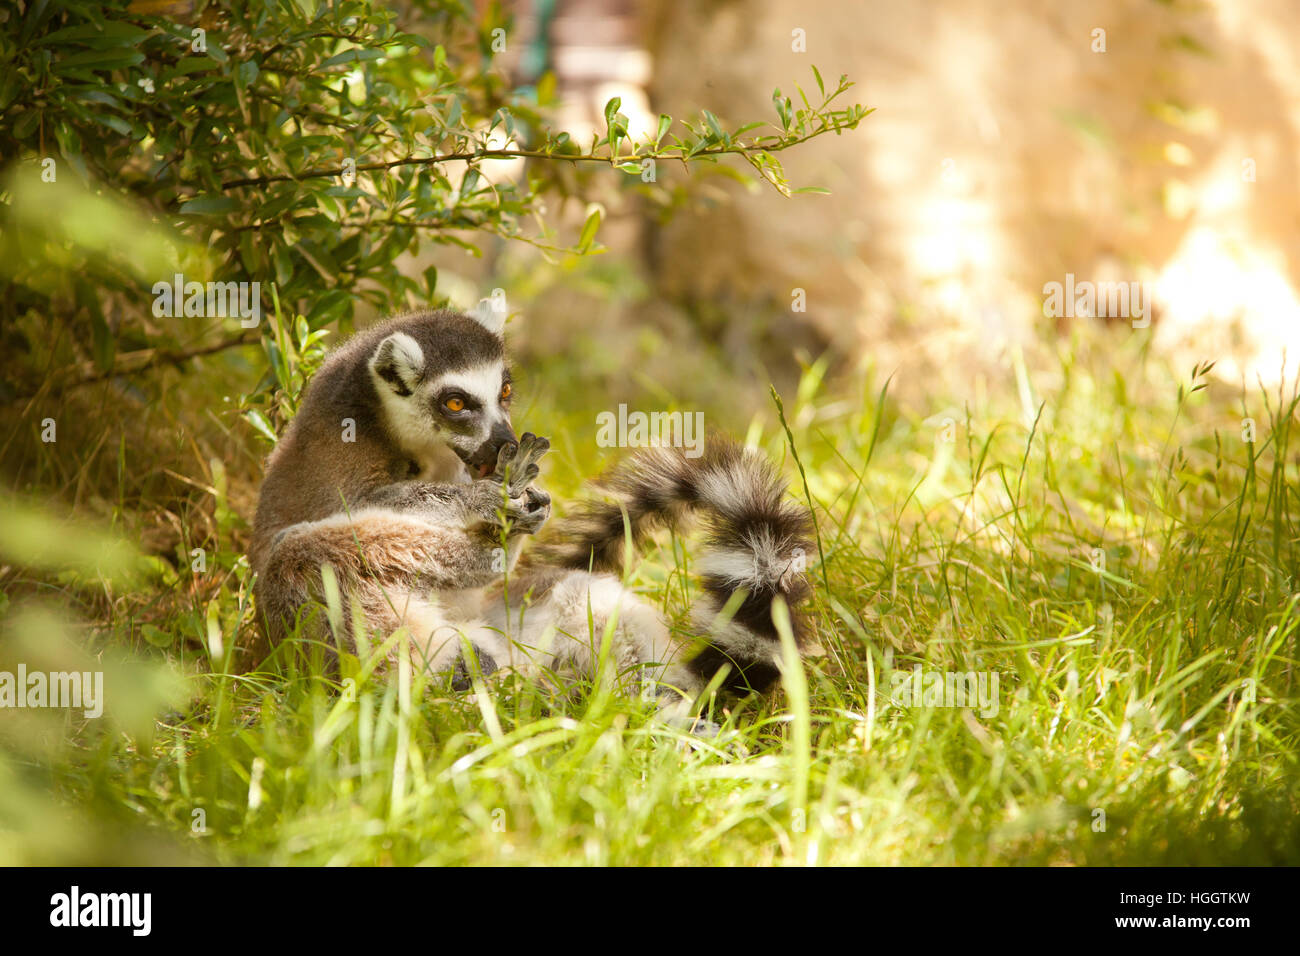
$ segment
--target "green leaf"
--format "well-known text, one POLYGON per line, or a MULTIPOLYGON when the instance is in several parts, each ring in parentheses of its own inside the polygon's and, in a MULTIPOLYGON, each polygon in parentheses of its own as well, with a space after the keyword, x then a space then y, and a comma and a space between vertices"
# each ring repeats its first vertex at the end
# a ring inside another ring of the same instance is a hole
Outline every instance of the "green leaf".
POLYGON ((772 99, 782 123, 782 129, 788 132, 791 122, 791 103, 788 97, 783 96, 779 88, 774 90, 772 99))
POLYGON ((156 647, 163 648, 169 647, 175 642, 175 635, 164 631, 153 625, 145 624, 141 626, 141 636, 150 644, 156 647))
POLYGON ((537 82, 536 87, 537 102, 539 106, 545 107, 553 104, 556 98, 557 82, 556 74, 551 70, 547 70, 537 82))
POLYGON ((318 65, 315 69, 322 70, 344 64, 376 60, 382 58, 386 55, 386 51, 382 49, 363 49, 355 48, 341 52, 330 57, 318 65))
POLYGON ((120 117, 113 115, 96 113, 91 117, 94 121, 119 133, 126 136, 130 136, 133 132, 132 128, 128 122, 120 117))
POLYGON ((14 124, 12 132, 15 139, 22 140, 28 137, 37 127, 41 118, 40 112, 36 110, 30 110, 20 114, 14 124))
POLYGON ((599 228, 603 217, 603 209, 598 205, 593 204, 580 235, 577 246, 579 252, 586 252, 591 246, 599 228))
POLYGON ((658 125, 654 143, 658 145, 673 123, 672 117, 665 114, 660 114, 658 120, 658 125))
POLYGON ((283 243, 278 242, 273 245, 272 257, 276 273, 276 281, 283 287, 288 285, 294 274, 294 268, 289 251, 283 243))
POLYGON ((62 28, 51 32, 37 41, 36 46, 47 46, 79 42, 96 49, 103 49, 109 46, 133 46, 149 36, 149 31, 121 21, 109 21, 102 24, 87 24, 62 28))
POLYGON ((217 215, 231 212, 239 208, 236 200, 230 197, 222 196, 206 196, 193 199, 182 204, 179 211, 182 215, 217 215))
POLYGON ((59 74, 82 70, 104 70, 121 69, 139 64, 145 60, 144 54, 135 49, 90 50, 58 58, 53 65, 53 72, 59 74))
POLYGON ((195 73, 209 71, 214 68, 213 58, 206 56, 185 56, 178 60, 174 66, 163 75, 167 78, 191 75, 195 73))
POLYGON ((297 203, 305 202, 305 197, 295 191, 286 191, 262 203, 258 210, 259 217, 263 220, 274 218, 297 203))
POLYGON ((332 283, 336 280, 339 272, 338 265, 329 251, 315 243, 303 240, 298 245, 298 251, 319 274, 325 280, 332 283))
POLYGON ((262 260, 260 247, 254 238, 254 230, 246 230, 240 233, 240 259, 246 272, 250 274, 255 274, 261 266, 262 260))
POLYGON ((701 112, 703 116, 714 136, 719 141, 725 142, 727 138, 717 118, 713 113, 706 109, 701 112))
POLYGON ((97 104, 120 110, 124 108, 122 101, 102 90, 93 89, 79 91, 74 95, 78 101, 97 104))
POLYGON ((312 326, 317 326, 346 316, 351 305, 351 295, 346 289, 333 289, 315 298, 314 302, 307 319, 312 326))
POLYGON ((607 128, 612 130, 616 127, 615 118, 621 105, 621 98, 617 97, 612 97, 606 104, 604 108, 604 116, 607 128))
POLYGON ((37 0, 28 5, 22 19, 23 25, 19 37, 18 47, 25 47, 29 44, 32 38, 56 12, 61 12, 59 7, 44 0, 37 0))
POLYGON ((19 80, 16 72, 7 72, 0 81, 0 111, 4 110, 17 96, 19 80))

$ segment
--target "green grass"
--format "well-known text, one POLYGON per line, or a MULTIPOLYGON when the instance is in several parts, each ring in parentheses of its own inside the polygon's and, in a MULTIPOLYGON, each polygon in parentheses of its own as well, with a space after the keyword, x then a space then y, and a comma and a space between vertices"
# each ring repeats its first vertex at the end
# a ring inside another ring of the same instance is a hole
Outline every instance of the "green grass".
MULTIPOLYGON (((339 687, 291 660, 275 674, 223 675, 219 661, 251 618, 246 569, 229 553, 215 561, 218 585, 153 625, 158 644, 172 633, 220 637, 221 657, 197 640, 157 649, 141 640, 138 620, 100 620, 94 644, 105 656, 128 646, 156 672, 136 700, 172 700, 157 722, 111 718, 101 726, 51 716, 57 740, 42 749, 3 731, 0 863, 137 859, 302 864, 1247 864, 1300 863, 1300 775, 1297 771, 1296 649, 1300 617, 1295 516, 1300 481, 1292 439, 1297 409, 1279 396, 1228 388, 1198 370, 1171 371, 1146 355, 1133 336, 1081 336, 975 395, 912 393, 905 403, 867 382, 823 385, 818 367, 784 400, 789 436, 770 407, 749 433, 816 504, 821 554, 808 558, 820 655, 788 674, 780 694, 727 711, 718 739, 697 740, 658 726, 641 703, 598 688, 563 698, 510 675, 489 680, 475 695, 452 695, 406 671, 339 687), (998 674, 998 712, 890 704, 891 673, 923 669, 998 674), (49 836, 51 819, 77 822, 91 850, 49 836), (1243 418, 1255 420, 1255 441, 1243 441, 1243 418)), ((540 399, 521 419, 530 430, 559 435, 549 484, 562 502, 592 468, 591 408, 549 409, 540 399)), ((631 580, 678 622, 690 603, 690 539, 662 538, 631 580)))

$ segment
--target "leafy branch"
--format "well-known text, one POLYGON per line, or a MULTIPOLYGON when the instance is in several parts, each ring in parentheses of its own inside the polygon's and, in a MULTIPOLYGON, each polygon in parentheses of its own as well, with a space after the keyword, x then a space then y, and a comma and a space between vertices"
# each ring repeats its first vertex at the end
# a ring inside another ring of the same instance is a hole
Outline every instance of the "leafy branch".
MULTIPOLYGON (((648 171, 662 164, 722 163, 729 155, 785 195, 820 190, 790 186, 779 154, 821 136, 853 129, 871 110, 840 102, 852 85, 843 76, 831 89, 814 68, 817 93, 772 94, 776 120, 727 127, 709 110, 682 121, 661 114, 652 133, 634 135, 617 97, 606 103, 603 128, 582 145, 548 125, 548 112, 557 100, 554 74, 516 86, 485 38, 512 26, 495 4, 481 14, 444 0, 408 0, 400 13, 373 0, 317 4, 206 0, 201 15, 152 16, 150 4, 106 5, 89 0, 17 0, 18 14, 0 18, 0 156, 15 157, 17 168, 0 180, 0 303, 34 330, 41 316, 58 315, 77 341, 90 343, 96 369, 80 369, 70 381, 116 375, 115 352, 131 353, 128 373, 145 357, 167 362, 191 345, 180 331, 149 321, 149 288, 176 273, 274 287, 287 316, 302 315, 311 330, 350 319, 359 302, 385 313, 439 300, 436 272, 408 276, 402 264, 426 242, 456 245, 476 255, 483 240, 500 238, 561 255, 596 254, 603 209, 592 203, 576 238, 556 235, 540 212, 546 196, 585 199, 592 172, 604 167, 627 174, 619 184, 641 193, 658 189, 648 171), (495 177, 492 162, 526 160, 525 174, 495 177), (41 213, 57 201, 59 216, 41 213)), ((74 365, 81 355, 46 356, 35 331, 18 344, 49 367, 74 365)))
POLYGON ((464 162, 474 166, 486 160, 532 159, 607 164, 631 173, 641 171, 643 161, 678 161, 685 165, 694 160, 709 160, 726 155, 742 156, 752 164, 763 178, 787 195, 801 191, 790 190, 771 154, 804 144, 820 136, 852 129, 873 110, 855 104, 843 110, 829 110, 830 103, 853 85, 842 75, 838 87, 827 95, 824 90, 821 104, 814 109, 798 89, 807 109, 792 112, 790 99, 775 91, 774 96, 782 122, 780 133, 744 141, 743 134, 768 124, 751 123, 730 133, 724 132, 716 117, 705 109, 700 129, 682 121, 690 136, 673 138, 672 145, 661 147, 661 141, 673 122, 672 117, 660 114, 658 135, 638 143, 627 138, 627 118, 618 111, 621 101, 615 96, 605 107, 607 134, 593 143, 590 152, 577 152, 566 132, 551 136, 540 149, 489 146, 493 126, 475 147, 424 157, 409 156, 389 161, 308 169, 300 172, 238 178, 221 183, 223 192, 246 187, 324 178, 338 178, 364 172, 384 172, 398 168, 464 162), (634 147, 627 154, 619 151, 625 142, 634 147))

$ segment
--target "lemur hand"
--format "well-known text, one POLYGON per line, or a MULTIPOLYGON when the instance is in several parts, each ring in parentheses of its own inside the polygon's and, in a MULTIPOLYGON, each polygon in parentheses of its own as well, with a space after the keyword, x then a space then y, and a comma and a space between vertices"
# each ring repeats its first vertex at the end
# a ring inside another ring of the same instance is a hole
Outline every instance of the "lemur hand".
POLYGON ((549 440, 526 431, 517 443, 506 443, 499 451, 496 467, 491 477, 507 485, 507 490, 511 498, 520 497, 541 471, 536 463, 550 448, 549 440))
POLYGON ((502 514, 509 525, 511 532, 535 534, 550 517, 551 499, 547 493, 530 484, 541 472, 536 462, 550 449, 549 440, 526 432, 517 443, 509 443, 501 448, 495 470, 482 484, 499 490, 493 490, 494 497, 486 502, 498 527, 502 514))

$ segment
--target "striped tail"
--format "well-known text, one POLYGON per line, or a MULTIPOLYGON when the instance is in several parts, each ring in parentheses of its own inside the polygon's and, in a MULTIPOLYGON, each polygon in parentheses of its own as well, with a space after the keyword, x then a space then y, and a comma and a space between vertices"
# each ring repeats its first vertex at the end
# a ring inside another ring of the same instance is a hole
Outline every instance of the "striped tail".
POLYGON ((722 687, 738 693, 769 688, 779 676, 780 641, 772 619, 772 603, 778 595, 789 605, 796 644, 802 649, 807 642, 808 624, 795 607, 812 593, 803 573, 811 550, 812 517, 806 509, 786 496, 786 483, 769 461, 729 440, 710 435, 704 455, 689 459, 680 448, 653 447, 637 451, 596 484, 609 500, 590 503, 574 515, 556 523, 554 541, 540 548, 543 562, 564 567, 621 572, 628 527, 636 548, 655 527, 674 527, 691 511, 704 518, 705 550, 697 562, 705 595, 693 610, 694 624, 704 646, 686 666, 704 684, 726 665, 722 687), (740 592, 744 593, 728 623, 717 622, 718 614, 740 592))

